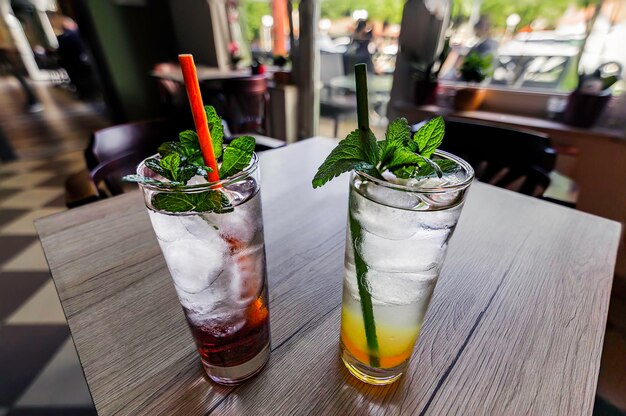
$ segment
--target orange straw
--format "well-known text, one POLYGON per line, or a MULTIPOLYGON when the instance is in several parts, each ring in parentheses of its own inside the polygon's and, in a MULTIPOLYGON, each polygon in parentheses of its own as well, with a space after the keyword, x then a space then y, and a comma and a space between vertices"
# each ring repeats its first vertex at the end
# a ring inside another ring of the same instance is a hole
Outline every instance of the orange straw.
POLYGON ((212 172, 208 172, 208 181, 213 182, 220 181, 217 164, 214 152, 206 115, 202 99, 194 61, 192 54, 182 54, 178 56, 182 71, 185 85, 196 129, 199 139, 199 143, 203 157, 206 166, 212 168, 212 172))

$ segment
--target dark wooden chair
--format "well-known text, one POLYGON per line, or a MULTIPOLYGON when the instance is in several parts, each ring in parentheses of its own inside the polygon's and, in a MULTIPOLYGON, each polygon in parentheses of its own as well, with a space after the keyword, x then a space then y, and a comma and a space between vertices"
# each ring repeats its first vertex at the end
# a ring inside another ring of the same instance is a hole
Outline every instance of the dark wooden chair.
POLYGON ((267 116, 269 100, 269 95, 266 76, 262 75, 239 79, 229 79, 224 84, 224 92, 226 99, 226 106, 227 110, 224 116, 233 134, 250 133, 267 134, 269 127, 269 120, 267 116))
POLYGON ((124 175, 134 173, 137 164, 145 158, 157 152, 158 146, 163 142, 176 139, 181 128, 168 119, 158 119, 112 126, 95 132, 92 136, 88 146, 84 153, 87 170, 70 176, 66 182, 66 205, 70 208, 110 196, 122 193, 130 187, 121 180, 124 175))
POLYGON ((320 77, 322 84, 322 88, 320 94, 320 116, 330 118, 334 121, 333 137, 338 137, 338 131, 341 120, 350 116, 356 117, 356 96, 352 94, 341 93, 331 88, 330 83, 333 78, 345 75, 344 74, 343 54, 320 51, 320 77))
MULTIPOLYGON (((550 184, 549 174, 554 168, 556 161, 556 153, 552 147, 548 135, 532 131, 501 127, 479 122, 459 121, 446 121, 446 133, 440 148, 464 159, 474 167, 476 178, 480 181, 528 195, 540 197, 550 184)), ((412 130, 416 132, 420 125, 414 125, 412 130)))

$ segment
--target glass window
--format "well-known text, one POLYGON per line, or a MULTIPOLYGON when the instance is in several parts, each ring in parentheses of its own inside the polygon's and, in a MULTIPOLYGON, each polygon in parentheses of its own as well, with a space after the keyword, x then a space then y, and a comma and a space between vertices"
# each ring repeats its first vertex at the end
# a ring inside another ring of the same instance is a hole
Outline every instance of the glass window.
POLYGON ((626 62, 626 49, 622 44, 626 36, 626 0, 611 0, 582 2, 569 0, 544 1, 540 0, 522 0, 513 2, 506 0, 460 0, 453 3, 450 33, 450 53, 440 76, 442 80, 463 81, 459 69, 465 57, 472 52, 482 56, 493 55, 492 63, 487 84, 498 87, 535 90, 568 92, 576 88, 578 81, 578 72, 592 73, 603 64, 613 61, 619 63, 623 72, 626 62))

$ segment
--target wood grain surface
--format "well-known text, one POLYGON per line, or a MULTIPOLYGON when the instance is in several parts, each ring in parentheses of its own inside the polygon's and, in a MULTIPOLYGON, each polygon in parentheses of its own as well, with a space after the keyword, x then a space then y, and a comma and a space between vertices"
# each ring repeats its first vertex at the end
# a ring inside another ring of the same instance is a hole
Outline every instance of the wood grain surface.
POLYGON ((592 410, 620 227, 617 223, 478 183, 472 186, 409 369, 401 381, 386 387, 367 386, 348 375, 338 356, 339 321, 348 188, 348 176, 335 179, 322 189, 313 190, 309 183, 317 167, 336 143, 330 139, 316 138, 261 154, 262 194, 270 292, 272 356, 266 369, 257 377, 236 388, 217 386, 205 377, 140 195, 138 191, 40 220, 36 224, 98 412, 102 415, 123 414, 277 414, 389 414, 496 414, 589 415, 592 410))

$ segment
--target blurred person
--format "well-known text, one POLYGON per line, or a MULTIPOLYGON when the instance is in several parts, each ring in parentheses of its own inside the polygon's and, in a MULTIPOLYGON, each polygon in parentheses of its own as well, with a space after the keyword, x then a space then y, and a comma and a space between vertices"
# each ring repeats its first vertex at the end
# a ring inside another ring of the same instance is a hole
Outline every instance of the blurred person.
POLYGON ((59 45, 57 53, 59 57, 59 65, 66 70, 70 79, 71 83, 75 86, 78 97, 82 99, 91 99, 96 98, 99 94, 99 86, 90 59, 88 51, 81 37, 78 26, 74 20, 66 16, 60 15, 55 18, 56 33, 59 45))
POLYGON ((20 62, 19 53, 16 49, 8 24, 20 25, 19 21, 14 15, 9 13, 4 19, 0 19, 0 68, 3 72, 8 73, 15 77, 18 81, 26 98, 25 110, 32 113, 42 111, 43 108, 36 96, 32 88, 23 75, 22 70, 22 66, 20 62))
POLYGON ((355 46, 355 54, 359 55, 360 54, 369 54, 369 45, 373 38, 373 32, 372 27, 368 20, 362 20, 362 19, 357 22, 356 27, 354 33, 352 37, 352 42, 355 46))
POLYGON ((492 25, 488 16, 482 15, 474 27, 475 36, 478 38, 478 42, 470 49, 468 53, 475 52, 482 56, 495 54, 497 47, 497 42, 491 37, 491 29, 492 25))
POLYGON ((361 19, 357 21, 351 41, 344 56, 344 68, 347 73, 354 73, 354 65, 361 63, 365 63, 368 67, 368 71, 373 71, 373 66, 372 59, 369 47, 373 37, 372 27, 368 20, 361 19))

